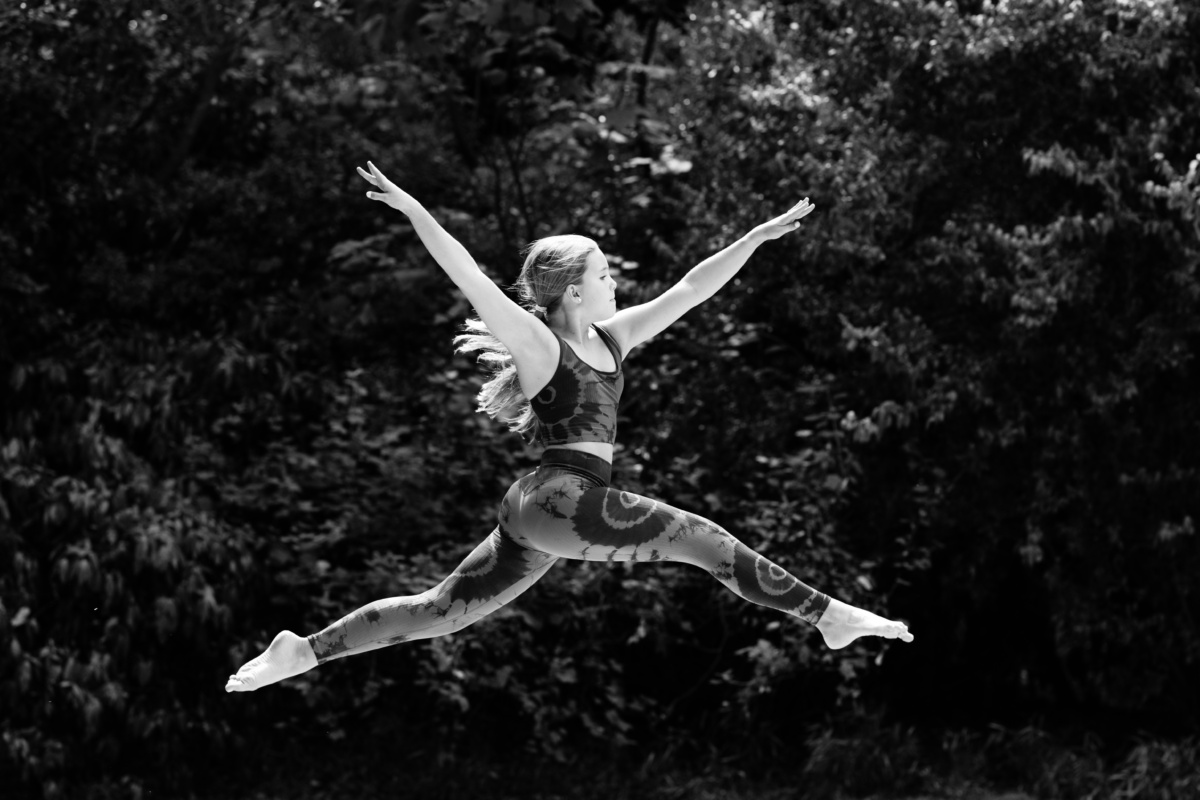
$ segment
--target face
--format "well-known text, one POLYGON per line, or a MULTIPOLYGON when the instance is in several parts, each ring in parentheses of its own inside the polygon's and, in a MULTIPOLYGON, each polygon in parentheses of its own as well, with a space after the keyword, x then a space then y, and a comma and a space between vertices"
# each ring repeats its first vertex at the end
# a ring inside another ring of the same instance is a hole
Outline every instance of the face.
POLYGON ((598 248, 592 250, 587 257, 587 269, 581 281, 568 289, 568 294, 575 293, 581 298, 580 307, 588 319, 601 320, 610 318, 616 311, 615 293, 617 284, 611 273, 607 259, 598 248))

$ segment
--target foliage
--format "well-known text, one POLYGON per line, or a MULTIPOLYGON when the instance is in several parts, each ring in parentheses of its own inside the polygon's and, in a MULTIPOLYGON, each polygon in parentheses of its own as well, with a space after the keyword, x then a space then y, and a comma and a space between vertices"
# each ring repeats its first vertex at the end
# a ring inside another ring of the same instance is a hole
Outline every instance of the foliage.
POLYGON ((802 777, 809 795, 816 797, 915 796, 957 797, 1020 796, 1106 800, 1127 797, 1141 797, 1168 800, 1193 796, 1197 785, 1196 759, 1200 754, 1193 739, 1174 742, 1142 739, 1118 757, 1106 752, 1094 735, 1072 744, 1038 727, 1007 728, 996 724, 987 729, 952 729, 935 736, 904 725, 884 724, 870 714, 847 728, 815 730, 811 738, 802 777))
MULTIPOLYGON (((938 637, 939 659, 1000 659, 993 681, 1074 706, 1181 713, 1194 722, 1197 706, 1175 704, 1185 689, 1175 678, 1195 668, 1194 627, 1187 620, 1198 599, 1173 576, 1180 565, 1197 563, 1188 489, 1197 472, 1185 388, 1195 379, 1193 310, 1198 295, 1194 187, 1167 165, 1191 160, 1194 60, 1173 46, 1194 34, 1196 20, 1172 4, 1017 4, 971 17, 933 6, 903 23, 931 50, 890 51, 888 89, 856 71, 845 79, 873 84, 861 100, 904 135, 921 137, 937 159, 917 170, 930 178, 905 202, 913 217, 862 297, 844 336, 869 356, 874 410, 854 424, 858 438, 880 443, 868 475, 906 473, 916 499, 936 495, 934 509, 906 499, 882 510, 934 556, 922 598, 938 605, 941 630, 984 625, 1005 639, 1003 656, 989 645, 938 637), (1019 594, 1003 616, 996 597, 1019 594), (974 580, 941 579, 968 573, 974 580)), ((827 27, 826 42, 861 72, 864 48, 879 46, 899 19, 873 5, 862 18, 827 27)), ((852 85, 831 74, 831 87, 848 94, 852 85)))
POLYGON ((1037 732, 942 749, 1003 751, 982 780, 1049 792, 1176 797, 1194 789, 1194 744, 1127 741, 1132 729, 1193 729, 1200 701, 1188 679, 1200 660, 1195 491, 1200 433, 1195 417, 1200 185, 1196 104, 1198 14, 1176 2, 642 2, 503 0, 213 2, 54 0, 0 10, 0 114, 8 175, 0 193, 0 681, 0 765, 45 797, 126 795, 204 781, 273 726, 308 729, 315 748, 368 728, 411 745, 413 753, 452 761, 503 721, 518 752, 570 763, 575 747, 663 746, 701 755, 705 734, 741 735, 782 756, 790 740, 764 735, 832 714, 868 721, 854 731, 824 728, 808 737, 808 771, 833 791, 928 785, 908 726, 939 719, 972 724, 1050 713, 1128 744, 1117 766, 1087 748, 1040 760, 1037 732), (531 593, 469 632, 331 665, 252 699, 220 694, 222 679, 284 627, 311 632, 368 600, 431 587, 493 526, 496 498, 537 456, 471 409, 482 376, 448 344, 467 307, 435 269, 410 227, 363 202, 351 166, 369 156, 423 200, 500 283, 512 281, 519 244, 548 232, 587 231, 604 246, 629 303, 650 298, 707 255, 805 195, 819 206, 803 233, 762 249, 720 297, 631 355, 616 466, 619 483, 704 514, 835 596, 911 620, 919 646, 901 649, 865 644, 831 654, 791 623, 720 590, 700 570, 560 564, 531 593), (870 747, 894 757, 848 771, 870 747), (903 721, 870 722, 880 706, 903 721))

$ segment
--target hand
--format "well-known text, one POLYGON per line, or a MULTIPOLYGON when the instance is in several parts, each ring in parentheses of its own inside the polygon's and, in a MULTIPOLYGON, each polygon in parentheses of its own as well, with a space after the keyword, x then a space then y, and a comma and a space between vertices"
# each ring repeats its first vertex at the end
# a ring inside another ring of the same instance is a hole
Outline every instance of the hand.
POLYGON ((753 232, 764 241, 776 239, 799 228, 801 219, 813 211, 816 207, 805 198, 784 214, 755 228, 753 232))
POLYGON ((391 207, 407 214, 420 207, 419 203, 410 195, 388 180, 372 163, 368 161, 369 172, 357 166, 358 173, 370 183, 380 190, 379 192, 367 192, 367 197, 373 200, 377 200, 385 203, 391 207))

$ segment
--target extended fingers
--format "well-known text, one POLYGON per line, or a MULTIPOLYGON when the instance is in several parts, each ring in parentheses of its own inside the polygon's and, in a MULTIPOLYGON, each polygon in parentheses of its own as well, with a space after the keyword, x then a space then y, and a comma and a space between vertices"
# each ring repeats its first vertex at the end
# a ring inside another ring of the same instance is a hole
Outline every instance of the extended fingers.
POLYGON ((799 221, 813 211, 816 207, 805 198, 785 214, 783 220, 785 224, 794 225, 798 225, 799 221))
POLYGON ((372 172, 368 172, 360 167, 356 167, 359 174, 370 183, 381 190, 379 193, 367 192, 368 199, 383 200, 389 187, 385 186, 386 180, 369 161, 367 165, 371 168, 372 172))
POLYGON ((808 198, 804 198, 787 212, 775 220, 775 224, 779 224, 787 227, 793 229, 799 228, 800 223, 799 221, 813 211, 815 207, 808 198))
POLYGON ((384 188, 388 181, 382 173, 372 162, 368 160, 368 168, 376 180, 376 184, 382 188, 384 188))
POLYGON ((377 178, 373 175, 360 167, 356 167, 358 173, 366 180, 374 185, 379 186, 379 182, 377 178))
POLYGON ((367 192, 366 195, 369 199, 386 202, 388 194, 389 188, 387 180, 378 169, 374 166, 372 162, 367 161, 370 172, 360 167, 356 167, 358 173, 366 180, 380 190, 379 192, 367 192))
POLYGON ((382 190, 387 191, 389 187, 389 181, 382 173, 369 159, 367 163, 369 171, 364 170, 360 167, 355 167, 361 176, 382 190))
POLYGON ((788 216, 794 219, 798 219, 810 213, 815 207, 808 198, 804 198, 789 210, 788 216))

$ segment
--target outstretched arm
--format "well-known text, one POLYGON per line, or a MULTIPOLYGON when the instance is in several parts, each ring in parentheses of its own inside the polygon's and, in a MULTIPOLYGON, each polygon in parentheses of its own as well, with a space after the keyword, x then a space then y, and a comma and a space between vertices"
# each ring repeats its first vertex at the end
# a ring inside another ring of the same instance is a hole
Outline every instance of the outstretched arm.
POLYGON ((358 173, 380 191, 367 192, 368 198, 382 202, 406 214, 422 242, 439 265, 466 296, 490 330, 515 356, 534 350, 557 347, 555 340, 546 331, 542 323, 510 299, 479 267, 465 247, 443 228, 417 200, 386 178, 369 160, 367 171, 358 166, 358 173))
POLYGON ((786 213, 755 228, 736 242, 706 259, 691 270, 675 285, 651 301, 621 310, 603 324, 617 340, 623 353, 655 336, 692 308, 711 297, 737 273, 760 244, 780 237, 799 228, 801 220, 816 208, 805 198, 786 213))

